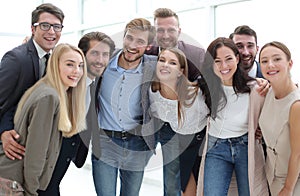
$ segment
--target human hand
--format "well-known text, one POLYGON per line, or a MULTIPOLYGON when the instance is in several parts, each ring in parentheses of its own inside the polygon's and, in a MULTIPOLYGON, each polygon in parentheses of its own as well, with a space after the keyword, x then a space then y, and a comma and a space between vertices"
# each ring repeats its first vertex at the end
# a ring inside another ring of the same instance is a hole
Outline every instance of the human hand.
POLYGON ((256 89, 259 94, 264 97, 265 97, 268 92, 269 88, 270 88, 270 84, 269 83, 266 79, 260 78, 256 78, 256 80, 258 84, 258 88, 256 89))
POLYGON ((255 139, 259 140, 259 143, 263 142, 262 141, 262 133, 260 129, 261 128, 257 128, 255 132, 255 139))
POLYGON ((27 36, 23 39, 22 44, 23 44, 28 42, 31 37, 32 36, 27 36))
POLYGON ((292 196, 293 195, 293 191, 288 189, 284 186, 279 193, 278 196, 292 196))
POLYGON ((20 137, 18 133, 14 130, 7 130, 9 131, 5 131, 1 134, 1 138, 3 149, 7 157, 13 160, 18 159, 22 159, 22 158, 25 154, 25 147, 19 144, 16 140, 20 137))

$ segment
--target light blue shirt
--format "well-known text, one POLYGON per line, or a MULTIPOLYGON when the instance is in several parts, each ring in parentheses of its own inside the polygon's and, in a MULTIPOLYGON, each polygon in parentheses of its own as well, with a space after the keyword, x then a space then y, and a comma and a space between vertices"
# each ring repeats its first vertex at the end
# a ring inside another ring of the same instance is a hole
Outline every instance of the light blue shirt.
POLYGON ((128 131, 143 123, 142 122, 142 118, 141 91, 142 78, 143 74, 142 71, 143 67, 141 62, 136 69, 128 70, 124 69, 118 65, 118 60, 120 55, 122 51, 121 51, 113 58, 112 58, 106 70, 104 71, 98 96, 98 100, 100 105, 100 108, 98 117, 99 127, 103 129, 118 131, 128 131))

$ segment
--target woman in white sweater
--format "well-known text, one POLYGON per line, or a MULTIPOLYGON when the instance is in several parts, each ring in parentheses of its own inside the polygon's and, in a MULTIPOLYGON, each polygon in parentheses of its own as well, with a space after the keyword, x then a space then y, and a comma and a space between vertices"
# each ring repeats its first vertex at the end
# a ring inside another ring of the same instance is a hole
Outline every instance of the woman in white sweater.
POLYGON ((207 196, 214 195, 226 195, 230 193, 246 196, 249 195, 267 195, 268 193, 264 172, 263 173, 264 161, 263 152, 261 144, 255 140, 255 131, 257 127, 257 121, 262 104, 263 99, 254 88, 256 85, 255 79, 249 77, 239 64, 240 60, 239 53, 237 48, 231 39, 220 37, 211 42, 207 50, 201 72, 203 75, 210 91, 210 100, 211 100, 207 139, 200 173, 204 175, 204 182, 199 187, 198 194, 207 196), (234 171, 237 184, 237 191, 233 192, 229 188, 234 171), (204 191, 202 192, 203 185, 204 183, 204 191))
POLYGON ((196 194, 196 184, 198 177, 198 171, 200 164, 200 160, 199 151, 205 131, 208 112, 209 111, 205 103, 205 98, 197 83, 191 83, 187 78, 188 71, 186 58, 183 52, 177 48, 169 48, 162 51, 159 55, 154 80, 149 91, 150 103, 150 107, 152 116, 162 121, 164 125, 156 132, 156 137, 163 137, 168 138, 163 143, 161 142, 163 155, 164 171, 164 191, 166 195, 181 195, 181 191, 184 193, 191 193, 196 194))

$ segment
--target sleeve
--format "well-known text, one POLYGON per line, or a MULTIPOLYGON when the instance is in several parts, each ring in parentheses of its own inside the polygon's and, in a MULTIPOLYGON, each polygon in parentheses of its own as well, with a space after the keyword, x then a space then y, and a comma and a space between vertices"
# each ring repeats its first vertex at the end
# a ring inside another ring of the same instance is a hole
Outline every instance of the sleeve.
POLYGON ((9 104, 8 105, 9 99, 14 92, 16 88, 19 78, 21 70, 21 68, 19 58, 17 58, 17 54, 12 51, 8 51, 3 57, 0 64, 0 120, 0 135, 5 130, 9 130, 13 128, 13 118, 16 105, 11 108, 7 108, 9 104))
POLYGON ((53 130, 56 131, 57 128, 53 127, 54 119, 57 114, 58 116, 58 110, 59 102, 57 97, 49 95, 39 99, 37 103, 32 106, 31 115, 31 119, 29 119, 28 131, 26 145, 26 154, 24 158, 24 188, 26 192, 30 195, 37 195, 36 191, 39 189, 40 185, 39 180, 42 174, 45 169, 45 164, 47 160, 47 153, 53 130))

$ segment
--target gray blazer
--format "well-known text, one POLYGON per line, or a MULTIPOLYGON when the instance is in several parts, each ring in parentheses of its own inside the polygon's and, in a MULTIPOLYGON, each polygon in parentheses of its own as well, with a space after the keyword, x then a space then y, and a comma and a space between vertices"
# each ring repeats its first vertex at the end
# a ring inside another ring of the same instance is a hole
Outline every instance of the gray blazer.
POLYGON ((3 151, 2 144, 0 147, 0 176, 9 179, 18 181, 23 187, 25 191, 25 195, 37 195, 36 191, 46 189, 51 178, 60 150, 62 139, 62 133, 58 130, 59 110, 59 98, 56 90, 42 82, 32 93, 27 99, 21 112, 21 118, 15 123, 15 127, 18 131, 20 135, 19 144, 26 146, 26 156, 21 160, 11 160, 7 158, 3 151))

